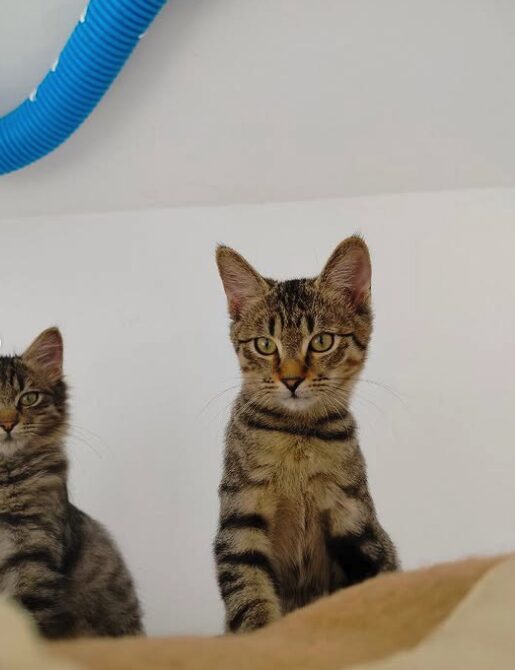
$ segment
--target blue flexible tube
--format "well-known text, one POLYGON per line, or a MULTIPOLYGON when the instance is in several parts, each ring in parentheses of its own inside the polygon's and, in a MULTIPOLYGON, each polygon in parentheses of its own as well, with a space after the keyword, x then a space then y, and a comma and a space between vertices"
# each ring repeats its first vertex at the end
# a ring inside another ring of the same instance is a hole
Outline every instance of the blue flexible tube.
POLYGON ((0 119, 0 175, 22 168, 51 152, 66 140, 90 114, 114 80, 142 36, 167 0, 91 0, 53 67, 30 97, 11 112, 0 119))

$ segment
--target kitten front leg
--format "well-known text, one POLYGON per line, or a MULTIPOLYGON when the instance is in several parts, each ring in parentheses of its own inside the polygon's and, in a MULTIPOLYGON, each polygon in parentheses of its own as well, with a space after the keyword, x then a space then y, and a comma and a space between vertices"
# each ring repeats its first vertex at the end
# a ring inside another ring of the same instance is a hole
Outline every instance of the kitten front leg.
POLYGON ((20 598, 19 600, 24 608, 30 612, 34 619, 42 635, 49 639, 61 639, 73 636, 74 624, 74 620, 71 614, 66 607, 63 600, 64 591, 60 595, 52 594, 56 597, 50 597, 33 595, 20 598))
POLYGON ((327 546, 329 554, 334 562, 338 565, 344 576, 343 586, 349 586, 366 580, 383 572, 396 571, 399 567, 395 546, 376 518, 374 510, 362 501, 355 501, 356 506, 362 513, 354 517, 350 523, 346 512, 349 506, 337 507, 329 511, 327 529, 327 546))
POLYGON ((267 521, 260 513, 222 513, 219 529, 215 543, 215 552, 219 588, 225 605, 226 613, 226 630, 232 632, 243 632, 258 629, 281 617, 281 608, 277 590, 277 581, 272 563, 267 521))
POLYGON ((32 548, 18 551, 5 561, 2 567, 3 574, 12 575, 15 586, 11 594, 33 617, 42 635, 48 638, 66 637, 70 634, 73 627, 73 622, 66 608, 64 595, 65 591, 64 579, 56 565, 54 556, 48 551, 42 548, 32 548))

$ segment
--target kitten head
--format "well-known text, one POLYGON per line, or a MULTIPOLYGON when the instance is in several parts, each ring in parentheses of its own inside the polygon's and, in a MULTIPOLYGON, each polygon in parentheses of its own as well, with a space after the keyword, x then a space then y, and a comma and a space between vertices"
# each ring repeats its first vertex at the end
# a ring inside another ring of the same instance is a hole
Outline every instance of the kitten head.
POLYGON ((6 455, 28 446, 36 446, 50 443, 63 435, 66 427, 66 388, 63 379, 62 363, 63 359, 63 344, 60 332, 57 328, 50 328, 39 335, 36 339, 21 356, 0 356, 0 454, 6 455))
POLYGON ((370 301, 371 267, 367 246, 360 237, 354 236, 345 240, 336 248, 318 277, 285 281, 266 280, 239 254, 225 245, 217 249, 217 263, 227 297, 231 322, 231 338, 239 359, 243 377, 243 389, 250 402, 262 407, 311 416, 342 412, 347 408, 350 391, 363 365, 372 329, 372 315, 370 301))

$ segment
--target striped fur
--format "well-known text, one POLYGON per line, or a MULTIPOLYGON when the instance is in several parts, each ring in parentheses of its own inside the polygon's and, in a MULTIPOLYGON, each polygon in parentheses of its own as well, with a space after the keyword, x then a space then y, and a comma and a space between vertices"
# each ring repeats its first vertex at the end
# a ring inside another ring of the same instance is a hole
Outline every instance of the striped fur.
POLYGON ((372 314, 370 304, 370 264, 367 247, 359 237, 348 238, 335 250, 319 278, 279 282, 262 278, 240 255, 225 246, 218 249, 217 260, 232 316, 231 337, 242 371, 242 388, 233 408, 227 431, 223 476, 220 487, 220 523, 214 546, 220 592, 225 603, 227 631, 248 631, 264 626, 290 611, 336 590, 398 567, 395 548, 378 521, 367 483, 365 463, 359 446, 355 422, 348 408, 353 385, 364 364, 372 327, 372 314), (325 332, 335 336, 330 351, 319 353, 308 348, 314 336, 325 332), (260 353, 256 338, 270 338, 277 349, 271 356, 260 353), (286 384, 298 380, 298 386, 293 390, 286 384))
POLYGON ((141 632, 140 611, 132 580, 117 548, 103 527, 69 502, 67 490, 67 461, 64 448, 67 420, 66 386, 62 378, 62 340, 57 329, 50 329, 42 334, 23 356, 0 356, 0 592, 13 597, 30 611, 43 634, 51 638, 83 636, 117 636, 141 632), (39 393, 39 401, 25 408, 23 398, 25 393, 39 393))

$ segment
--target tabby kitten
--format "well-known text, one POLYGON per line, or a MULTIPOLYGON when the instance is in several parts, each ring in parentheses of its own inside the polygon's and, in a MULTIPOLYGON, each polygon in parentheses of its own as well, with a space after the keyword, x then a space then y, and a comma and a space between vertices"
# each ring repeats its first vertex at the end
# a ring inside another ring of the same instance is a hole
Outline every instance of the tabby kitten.
POLYGON ((142 632, 139 606, 131 577, 115 544, 103 527, 69 502, 67 490, 67 462, 64 446, 68 415, 65 384, 62 369, 63 347, 60 332, 54 327, 43 332, 22 356, 0 356, 0 592, 13 597, 31 612, 43 635, 50 638, 88 636, 120 636, 142 632))
POLYGON ((215 548, 219 587, 225 603, 227 629, 236 632, 259 628, 323 595, 398 567, 395 547, 379 523, 367 484, 365 463, 358 442, 355 422, 348 408, 352 390, 364 363, 372 327, 370 299, 371 268, 368 250, 362 238, 350 237, 337 247, 318 278, 281 281, 262 278, 236 251, 222 245, 217 252, 217 263, 228 300, 232 340, 242 370, 242 385, 227 428, 223 478, 219 490, 221 509, 215 548))

